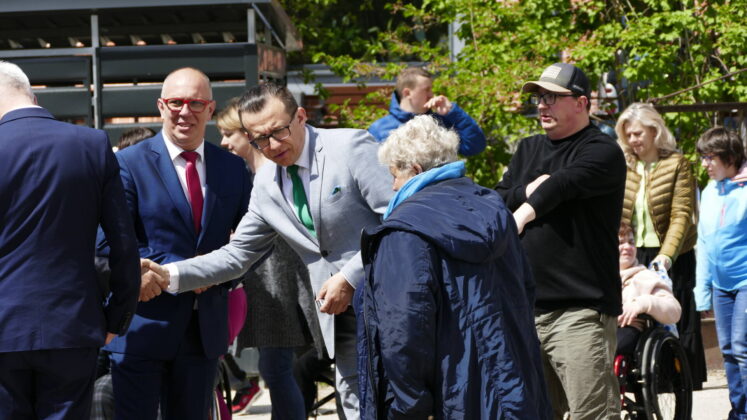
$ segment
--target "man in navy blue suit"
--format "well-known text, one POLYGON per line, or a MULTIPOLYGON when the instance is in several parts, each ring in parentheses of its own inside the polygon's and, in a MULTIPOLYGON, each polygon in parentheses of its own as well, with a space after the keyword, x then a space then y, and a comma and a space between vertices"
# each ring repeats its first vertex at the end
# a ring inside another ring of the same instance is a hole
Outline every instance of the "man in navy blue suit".
MULTIPOLYGON (((215 109, 209 78, 196 68, 181 68, 166 76, 157 105, 163 120, 162 130, 155 136, 117 153, 128 206, 136 230, 140 256, 161 263, 177 261, 207 253, 226 244, 232 231, 247 209, 251 186, 248 172, 242 159, 204 141, 205 128, 215 109)), ((218 358, 227 351, 227 293, 231 283, 177 295, 161 291, 165 286, 150 282, 146 275, 141 286, 141 300, 129 331, 106 347, 111 353, 113 386, 116 419, 155 420, 159 405, 164 419, 206 419, 211 400, 218 358)))
POLYGON ((117 162, 104 132, 57 121, 47 110, 37 106, 27 77, 18 66, 0 60, 0 213, 0 379, 0 419, 80 419, 89 417, 98 348, 127 329, 136 307, 140 282, 140 272, 135 234, 128 214, 117 162), (99 285, 94 264, 95 239, 98 224, 109 238, 110 294, 105 301, 99 285))

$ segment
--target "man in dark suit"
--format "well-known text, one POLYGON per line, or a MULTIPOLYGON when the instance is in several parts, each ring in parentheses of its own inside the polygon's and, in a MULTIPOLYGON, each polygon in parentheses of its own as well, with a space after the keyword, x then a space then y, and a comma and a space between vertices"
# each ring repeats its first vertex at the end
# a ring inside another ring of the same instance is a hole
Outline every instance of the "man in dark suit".
POLYGON ((0 419, 52 418, 57 419, 80 419, 89 417, 98 347, 127 330, 136 306, 140 280, 136 242, 133 226, 128 214, 117 162, 104 132, 57 121, 48 111, 36 105, 27 76, 15 64, 0 61, 0 249, 0 419), (94 264, 95 237, 99 223, 109 240, 110 248, 109 265, 111 269, 110 296, 103 302, 94 264))
MULTIPOLYGON (((140 256, 163 264, 207 253, 227 243, 231 233, 247 209, 251 186, 248 172, 242 159, 204 141, 205 128, 215 109, 209 78, 194 68, 182 68, 166 76, 157 105, 163 120, 162 130, 155 136, 117 153, 128 206, 136 229, 140 256)), ((115 339, 106 349, 112 352, 111 358, 116 418, 146 420, 156 418, 159 405, 164 419, 207 419, 218 358, 227 351, 227 295, 229 284, 182 294, 161 293, 161 288, 144 277, 141 293, 141 301, 127 335, 115 339)))

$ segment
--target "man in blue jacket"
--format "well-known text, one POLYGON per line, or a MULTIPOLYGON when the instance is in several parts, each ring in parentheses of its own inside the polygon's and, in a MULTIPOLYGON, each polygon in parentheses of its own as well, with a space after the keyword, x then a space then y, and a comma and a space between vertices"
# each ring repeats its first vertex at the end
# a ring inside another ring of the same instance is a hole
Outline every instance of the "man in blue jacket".
POLYGON ((58 121, 45 109, 37 106, 28 78, 17 65, 0 60, 0 181, 0 355, 0 419, 82 419, 90 416, 98 348, 127 331, 137 304, 140 276, 135 230, 126 210, 126 203, 118 166, 105 132, 58 121), (98 281, 94 260, 96 232, 100 224, 109 241, 110 294, 105 298, 98 281))
POLYGON ((420 114, 430 114, 446 127, 453 129, 457 132, 460 138, 459 153, 465 156, 472 156, 484 151, 486 144, 484 133, 474 120, 462 109, 443 95, 434 96, 432 90, 433 78, 432 74, 420 67, 409 67, 402 71, 397 78, 395 92, 393 92, 388 115, 374 122, 367 130, 380 142, 385 141, 390 132, 420 114))
MULTIPOLYGON (((160 264, 208 253, 228 242, 232 231, 247 209, 251 185, 243 160, 204 140, 205 130, 215 108, 209 79, 202 71, 192 68, 181 68, 170 73, 164 81, 157 106, 163 121, 162 130, 154 136, 117 153, 129 214, 135 226, 140 255, 160 264)), ((112 341, 107 348, 111 353, 113 390, 115 402, 115 419, 155 420, 159 409, 164 420, 205 420, 208 415, 219 357, 228 350, 227 297, 229 284, 177 295, 165 293, 143 279, 142 288, 151 290, 143 294, 127 334, 112 341)))

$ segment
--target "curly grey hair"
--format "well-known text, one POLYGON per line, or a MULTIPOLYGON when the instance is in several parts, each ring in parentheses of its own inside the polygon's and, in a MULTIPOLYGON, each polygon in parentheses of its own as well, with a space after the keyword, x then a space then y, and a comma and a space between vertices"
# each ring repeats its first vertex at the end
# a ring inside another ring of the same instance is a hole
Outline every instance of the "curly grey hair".
POLYGON ((378 151, 378 158, 381 163, 398 171, 408 170, 418 163, 424 171, 458 160, 457 152, 459 144, 459 137, 457 133, 440 125, 436 119, 428 115, 419 115, 398 128, 392 131, 378 151))

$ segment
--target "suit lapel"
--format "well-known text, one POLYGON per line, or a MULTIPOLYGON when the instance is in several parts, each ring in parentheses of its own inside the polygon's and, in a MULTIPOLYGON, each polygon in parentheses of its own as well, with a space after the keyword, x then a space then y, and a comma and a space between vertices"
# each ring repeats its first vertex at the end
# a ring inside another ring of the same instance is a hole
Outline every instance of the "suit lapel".
POLYGON ((151 142, 150 147, 152 154, 153 163, 165 188, 187 229, 194 235, 194 228, 191 213, 191 209, 179 180, 173 163, 166 148, 162 134, 158 133, 154 142, 151 142))
POLYGON ((204 149, 205 159, 204 159, 206 178, 205 183, 206 185, 202 220, 201 223, 202 228, 198 241, 198 245, 204 234, 207 229, 211 214, 216 201, 216 189, 222 180, 220 179, 221 173, 218 162, 217 161, 218 157, 211 145, 206 142, 204 149))
POLYGON ((321 208, 322 198, 322 181, 324 170, 325 156, 322 152, 323 146, 316 131, 312 128, 309 128, 308 133, 309 148, 308 149, 311 154, 310 160, 311 166, 310 170, 309 195, 309 205, 316 232, 318 238, 322 228, 321 208))

